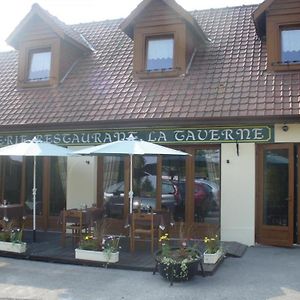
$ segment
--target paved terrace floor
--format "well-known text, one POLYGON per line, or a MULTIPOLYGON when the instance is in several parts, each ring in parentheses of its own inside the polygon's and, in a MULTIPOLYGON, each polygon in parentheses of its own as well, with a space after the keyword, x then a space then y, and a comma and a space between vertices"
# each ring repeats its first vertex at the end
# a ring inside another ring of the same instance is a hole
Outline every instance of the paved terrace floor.
POLYGON ((155 299, 172 300, 300 300, 300 283, 299 279, 300 269, 300 247, 286 248, 266 247, 258 246, 248 248, 242 258, 227 257, 213 276, 195 276, 191 281, 176 283, 172 286, 158 274, 154 275, 150 272, 141 272, 72 265, 66 265, 31 261, 20 259, 12 259, 0 257, 0 299, 11 300, 122 300, 151 300, 155 299))

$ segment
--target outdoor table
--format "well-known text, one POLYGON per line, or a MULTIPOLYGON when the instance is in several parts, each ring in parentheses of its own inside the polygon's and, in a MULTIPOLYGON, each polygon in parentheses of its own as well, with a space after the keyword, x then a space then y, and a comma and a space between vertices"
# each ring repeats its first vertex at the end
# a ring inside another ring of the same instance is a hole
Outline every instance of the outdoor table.
POLYGON ((21 227, 22 221, 22 220, 25 216, 25 211, 23 205, 19 204, 13 204, 3 205, 4 204, 0 205, 0 219, 2 219, 6 218, 7 221, 11 221, 11 220, 15 221, 17 226, 21 227))
MULTIPOLYGON (((158 228, 163 231, 170 225, 173 226, 174 224, 172 218, 172 217, 168 211, 153 211, 154 227, 157 228, 158 228)), ((127 228, 130 227, 131 221, 131 214, 129 214, 125 222, 125 226, 123 227, 127 228)), ((138 224, 141 225, 143 224, 138 224)))
MULTIPOLYGON (((101 208, 93 207, 89 207, 91 208, 82 209, 83 217, 83 223, 89 225, 89 227, 93 227, 94 223, 100 220, 104 217, 104 210, 101 208)), ((75 218, 68 217, 66 220, 67 223, 76 223, 78 220, 75 218)), ((63 211, 61 211, 59 216, 58 223, 61 224, 62 224, 63 220, 63 211)), ((74 209, 68 209, 71 210, 79 210, 76 208, 72 208, 74 209)))
POLYGON ((25 214, 23 205, 19 204, 10 204, 6 205, 0 205, 0 218, 15 219, 22 219, 25 214))

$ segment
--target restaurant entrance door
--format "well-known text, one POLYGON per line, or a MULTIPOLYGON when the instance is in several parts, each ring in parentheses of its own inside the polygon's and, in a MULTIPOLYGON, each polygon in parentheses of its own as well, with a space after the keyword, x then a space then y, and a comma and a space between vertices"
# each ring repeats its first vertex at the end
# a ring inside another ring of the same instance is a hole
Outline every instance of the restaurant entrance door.
POLYGON ((299 219, 299 214, 296 213, 297 193, 299 198, 299 185, 298 183, 300 178, 297 174, 297 167, 299 174, 298 161, 299 148, 291 144, 258 145, 258 158, 257 162, 258 166, 258 180, 257 199, 256 222, 256 241, 259 243, 280 246, 291 246, 297 239, 296 220, 299 219))

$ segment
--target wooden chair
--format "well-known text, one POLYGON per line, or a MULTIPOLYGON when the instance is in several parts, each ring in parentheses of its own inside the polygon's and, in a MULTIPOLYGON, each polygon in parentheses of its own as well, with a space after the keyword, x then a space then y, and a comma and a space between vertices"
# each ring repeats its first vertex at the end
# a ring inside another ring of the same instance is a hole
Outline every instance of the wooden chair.
POLYGON ((131 251, 134 252, 135 250, 135 243, 138 235, 139 236, 149 236, 151 240, 151 253, 153 253, 154 249, 154 230, 155 232, 154 223, 154 217, 153 212, 149 213, 142 213, 138 211, 139 212, 133 212, 131 215, 131 232, 130 237, 131 247, 131 251))
POLYGON ((66 235, 67 229, 71 230, 72 236, 72 240, 73 244, 80 241, 82 237, 82 232, 87 233, 89 229, 89 224, 85 224, 84 221, 83 214, 82 210, 78 210, 75 209, 71 210, 63 210, 62 223, 63 228, 62 229, 62 245, 65 246, 66 235))

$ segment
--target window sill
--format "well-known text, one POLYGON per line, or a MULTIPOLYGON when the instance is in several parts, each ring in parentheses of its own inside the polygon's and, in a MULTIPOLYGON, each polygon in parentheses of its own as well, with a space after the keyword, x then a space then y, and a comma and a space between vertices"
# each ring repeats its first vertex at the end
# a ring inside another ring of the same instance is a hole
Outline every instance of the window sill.
POLYGON ((53 82, 50 80, 46 80, 48 81, 33 81, 19 82, 18 86, 21 88, 34 88, 45 87, 49 87, 53 85, 53 82))
POLYGON ((137 72, 135 73, 136 77, 141 79, 154 78, 162 78, 177 77, 182 74, 182 70, 180 69, 171 69, 173 70, 169 70, 163 71, 165 70, 157 71, 147 71, 137 72))
POLYGON ((299 71, 300 69, 300 62, 294 62, 288 63, 276 62, 271 64, 271 69, 275 71, 299 71))

